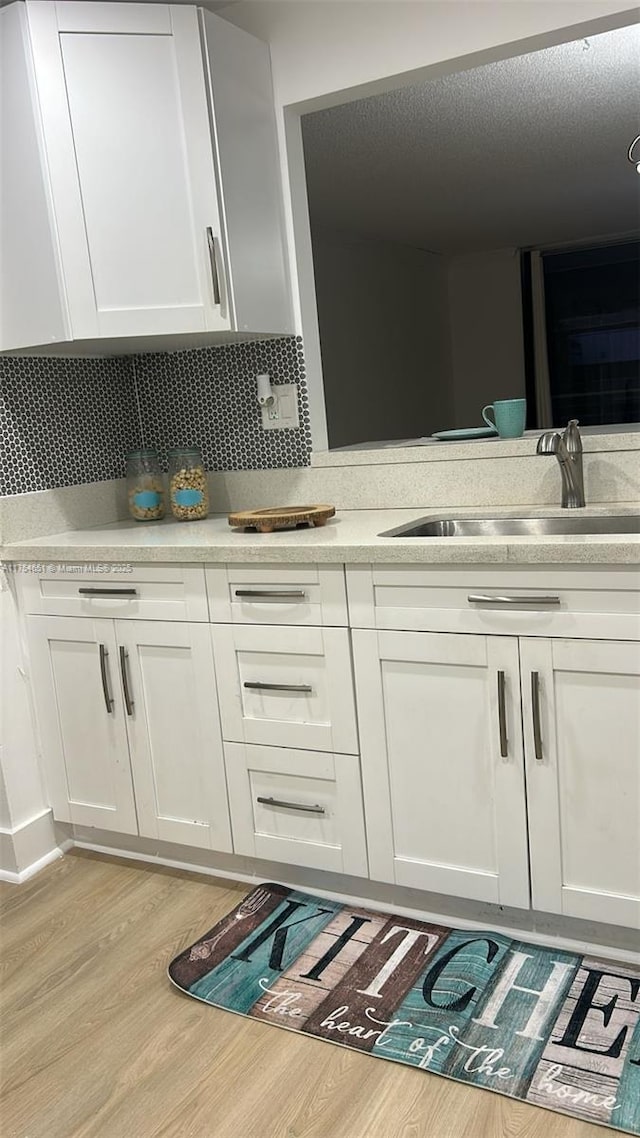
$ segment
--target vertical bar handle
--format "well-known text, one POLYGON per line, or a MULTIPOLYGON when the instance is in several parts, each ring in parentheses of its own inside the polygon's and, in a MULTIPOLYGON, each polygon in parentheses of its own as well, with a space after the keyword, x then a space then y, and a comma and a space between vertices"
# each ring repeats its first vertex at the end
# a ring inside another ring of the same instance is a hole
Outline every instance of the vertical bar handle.
POLYGON ((114 704, 114 701, 110 693, 109 685, 107 660, 108 656, 108 652, 104 644, 99 643, 99 653, 101 680, 105 705, 107 713, 111 715, 114 704))
POLYGON ((121 675, 126 711, 128 716, 133 716, 134 701, 131 695, 129 684, 127 669, 127 665, 128 653, 124 647, 120 646, 119 650, 121 675))
POLYGON ((508 744, 506 718, 506 708, 505 699, 506 679, 504 671, 500 670, 497 673, 498 707, 499 737, 500 741, 500 754, 502 758, 508 757, 508 744))
POLYGON ((218 269, 216 244, 216 240, 211 226, 207 226, 206 231, 212 279, 214 305, 221 306, 221 298, 220 283, 218 269))
POLYGON ((543 753, 541 727, 540 700, 540 680, 538 671, 532 671, 531 676, 532 721, 533 725, 534 748, 535 758, 538 761, 543 761, 543 753))

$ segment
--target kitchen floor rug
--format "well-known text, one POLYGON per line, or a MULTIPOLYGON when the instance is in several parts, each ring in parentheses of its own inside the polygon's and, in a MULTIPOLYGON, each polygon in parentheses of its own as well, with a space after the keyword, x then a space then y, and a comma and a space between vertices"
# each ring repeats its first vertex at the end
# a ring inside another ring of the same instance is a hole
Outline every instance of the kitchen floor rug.
POLYGON ((241 904, 168 966, 171 981, 188 994, 217 1007, 458 1080, 635 1135, 640 1134, 640 968, 554 947, 541 947, 489 931, 458 930, 312 896, 275 884, 263 884, 254 889, 241 904))

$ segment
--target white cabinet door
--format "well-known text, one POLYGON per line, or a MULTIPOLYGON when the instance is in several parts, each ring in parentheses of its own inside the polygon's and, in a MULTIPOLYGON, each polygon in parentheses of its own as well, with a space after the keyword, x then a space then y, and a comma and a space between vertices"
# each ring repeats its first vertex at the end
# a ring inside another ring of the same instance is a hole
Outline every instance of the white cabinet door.
POLYGON ((520 907, 529 907, 529 888, 517 638, 362 630, 352 632, 361 743, 362 771, 371 878, 415 888, 520 907))
POLYGON ((202 58, 196 8, 156 4, 28 1, 27 7, 43 131, 73 339, 195 332, 230 328, 223 295, 217 296, 214 276, 223 289, 219 219, 202 58))
POLYGON ((117 649, 113 622, 109 620, 33 616, 28 618, 31 679, 47 784, 54 817, 62 821, 130 834, 138 834, 123 707, 118 688, 117 649))
POLYGON ((130 748, 140 831, 143 836, 224 851, 232 849, 216 690, 216 684, 209 626, 190 623, 144 621, 117 621, 118 661, 130 748))
POLYGON ((224 740, 230 741, 356 754, 358 746, 348 630, 339 628, 233 625, 213 625, 213 638, 224 740))
POLYGON ((223 205, 230 301, 235 328, 239 331, 272 331, 280 333, 294 332, 288 289, 282 203, 281 179, 269 45, 225 20, 200 7, 202 38, 212 111, 212 131, 216 147, 221 201, 223 205))
POLYGON ((522 639, 521 652, 533 904, 535 909, 631 927, 640 927, 640 645, 633 642, 522 639))

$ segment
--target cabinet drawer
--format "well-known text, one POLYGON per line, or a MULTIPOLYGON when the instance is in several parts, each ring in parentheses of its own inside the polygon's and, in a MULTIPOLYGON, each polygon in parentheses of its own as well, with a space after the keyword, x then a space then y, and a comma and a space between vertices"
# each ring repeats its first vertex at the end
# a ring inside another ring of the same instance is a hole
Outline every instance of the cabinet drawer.
POLYGON ((359 762, 357 756, 228 743, 225 747, 225 761, 231 809, 234 850, 238 854, 359 876, 367 876, 368 871, 359 762))
POLYGON ((93 572, 91 563, 61 566, 58 571, 53 563, 41 572, 24 572, 20 577, 25 610, 29 614, 65 616, 113 617, 128 619, 148 619, 207 622, 208 616, 204 572, 202 567, 144 565, 100 566, 100 571, 93 572))
POLYGON ((348 630, 342 629, 217 625, 212 628, 223 736, 228 741, 351 753, 357 753, 357 736, 348 630))
POLYGON ((619 639, 637 639, 640 634, 640 578, 635 566, 621 566, 606 571, 542 565, 523 569, 488 569, 484 567, 439 568, 372 565, 348 567, 347 585, 352 627, 359 628, 536 636, 603 637, 619 639))
POLYGON ((345 577, 343 565, 317 566, 285 566, 278 564, 267 564, 258 566, 226 565, 208 567, 206 573, 210 618, 213 622, 319 626, 344 626, 348 625, 345 577))

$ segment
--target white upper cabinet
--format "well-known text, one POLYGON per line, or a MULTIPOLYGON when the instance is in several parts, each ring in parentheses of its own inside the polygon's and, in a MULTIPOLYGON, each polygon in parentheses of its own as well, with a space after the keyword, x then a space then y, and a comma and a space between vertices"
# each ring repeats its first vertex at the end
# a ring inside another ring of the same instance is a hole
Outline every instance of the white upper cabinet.
POLYGON ((111 341, 117 350, 159 346, 193 342, 214 342, 220 333, 290 331, 279 201, 277 154, 267 46, 220 20, 183 5, 27 0, 2 11, 10 43, 4 51, 19 62, 5 80, 4 101, 18 100, 29 135, 31 162, 8 165, 11 130, 3 130, 5 181, 9 193, 2 230, 9 235, 17 224, 20 239, 4 245, 2 275, 7 283, 21 264, 21 296, 5 313, 1 347, 5 350, 65 342, 111 341), (37 294, 37 310, 26 324, 20 313, 28 302, 30 277, 39 279, 41 259, 48 273, 48 285, 37 294), (33 249, 31 226, 40 230, 41 242, 33 249), (26 274, 22 258, 28 250, 31 256, 26 274), (258 92, 246 81, 251 68, 258 92))

